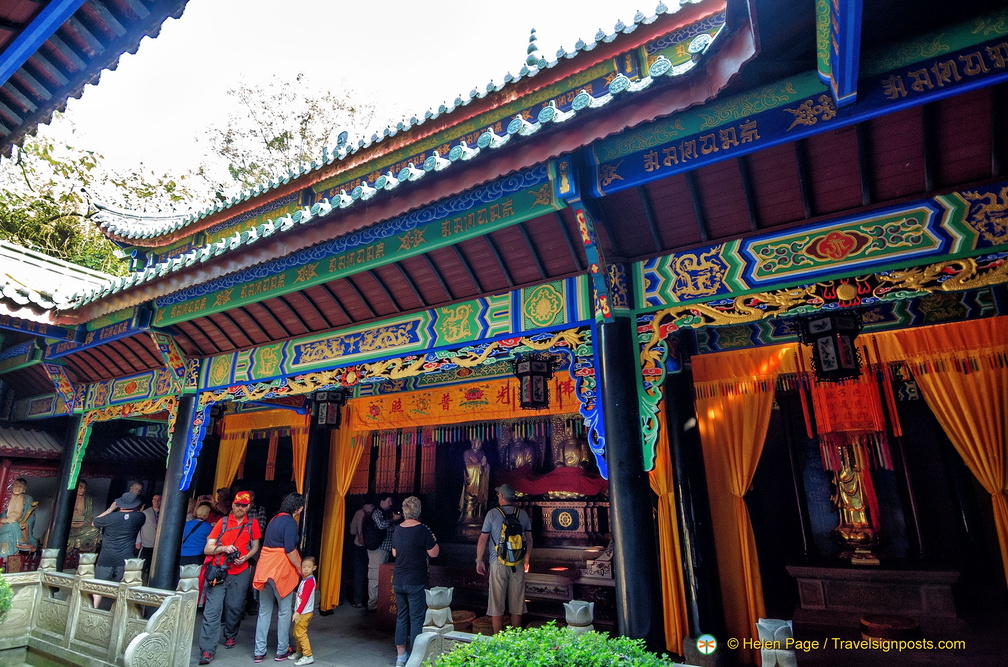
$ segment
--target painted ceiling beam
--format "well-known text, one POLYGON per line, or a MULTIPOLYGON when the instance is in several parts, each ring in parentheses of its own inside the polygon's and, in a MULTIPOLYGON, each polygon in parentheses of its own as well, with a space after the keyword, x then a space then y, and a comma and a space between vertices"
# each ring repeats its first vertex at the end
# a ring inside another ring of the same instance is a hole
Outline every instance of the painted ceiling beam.
POLYGON ((50 344, 46 351, 46 360, 55 359, 87 349, 101 346, 109 342, 126 338, 139 334, 145 333, 149 330, 152 312, 147 306, 136 310, 131 318, 90 331, 85 331, 83 327, 78 327, 77 335, 72 339, 50 344))
POLYGON ((829 86, 835 102, 838 107, 853 103, 857 95, 861 44, 863 0, 832 0, 817 3, 816 11, 818 64, 820 77, 829 86))
POLYGON ((0 330, 6 330, 61 340, 73 340, 77 332, 76 328, 60 326, 41 321, 21 317, 0 312, 0 330))
POLYGON ((33 338, 20 344, 0 350, 0 375, 41 363, 42 351, 36 339, 33 338))
POLYGON ((10 78, 49 38, 59 27, 73 15, 85 0, 51 0, 0 55, 0 85, 5 84, 10 78))

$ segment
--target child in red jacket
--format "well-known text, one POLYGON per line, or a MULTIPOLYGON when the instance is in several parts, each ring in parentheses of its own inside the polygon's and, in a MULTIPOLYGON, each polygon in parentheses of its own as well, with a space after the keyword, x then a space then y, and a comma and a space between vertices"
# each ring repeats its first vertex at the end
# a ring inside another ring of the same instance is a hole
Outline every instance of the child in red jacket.
POLYGON ((312 556, 306 556, 302 561, 300 568, 302 579, 295 594, 293 620, 294 624, 293 631, 296 649, 294 665, 311 665, 314 661, 307 633, 308 626, 313 614, 316 588, 316 581, 314 575, 316 568, 316 559, 312 556))

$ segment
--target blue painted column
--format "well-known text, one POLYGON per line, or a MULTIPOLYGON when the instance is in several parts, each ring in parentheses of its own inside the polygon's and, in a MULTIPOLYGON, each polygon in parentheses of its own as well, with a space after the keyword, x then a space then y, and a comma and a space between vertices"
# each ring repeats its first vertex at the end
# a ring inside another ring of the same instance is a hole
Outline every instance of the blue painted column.
POLYGON ((172 434, 162 496, 162 502, 150 571, 150 586, 174 591, 179 578, 178 565, 189 493, 180 489, 183 477, 187 443, 195 412, 195 395, 184 395, 180 398, 175 428, 172 434))
POLYGON ((605 423, 606 458, 609 472, 610 520, 614 549, 613 572, 616 588, 616 612, 619 634, 643 640, 651 651, 664 651, 663 615, 652 498, 647 473, 644 469, 641 432, 636 386, 637 382, 634 370, 639 364, 636 348, 635 323, 629 316, 616 316, 598 325, 598 352, 602 405, 605 423))
POLYGON ((63 444, 63 453, 56 496, 54 500, 52 514, 45 544, 45 549, 59 549, 56 562, 58 569, 62 570, 65 559, 74 506, 76 501, 76 489, 67 489, 74 466, 74 452, 82 420, 80 414, 70 418, 63 444))

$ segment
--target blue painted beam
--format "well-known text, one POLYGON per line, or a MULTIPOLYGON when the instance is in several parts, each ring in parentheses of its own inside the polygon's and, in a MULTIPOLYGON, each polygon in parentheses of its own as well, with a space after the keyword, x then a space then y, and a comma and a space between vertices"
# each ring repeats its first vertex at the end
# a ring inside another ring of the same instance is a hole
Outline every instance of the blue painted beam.
POLYGON ((86 0, 51 0, 32 21, 11 43, 0 55, 0 85, 6 83, 10 78, 86 0))
POLYGON ((30 334, 46 338, 52 338, 62 340, 73 340, 75 336, 75 330, 69 330, 64 327, 27 320, 6 315, 0 315, 0 330, 6 330, 30 334))
POLYGON ((828 12, 830 76, 827 81, 838 107, 853 103, 856 99, 858 83, 861 41, 862 5, 863 0, 838 0, 827 4, 828 12))
MULTIPOLYGON (((816 73, 810 72, 785 79, 770 87, 779 99, 775 104, 760 104, 753 112, 713 125, 702 125, 694 131, 678 129, 675 124, 685 123, 691 130, 699 122, 689 111, 650 123, 594 144, 584 150, 591 174, 585 196, 595 198, 642 185, 711 164, 858 123, 904 109, 923 105, 979 88, 992 87, 1008 81, 1008 42, 1004 35, 996 38, 901 66, 862 79, 857 104, 837 107, 816 73), (643 147, 632 152, 624 152, 621 146, 632 145, 643 147)), ((749 103, 742 97, 728 100, 724 104, 749 103)))
POLYGON ((51 360, 88 349, 100 346, 113 341, 148 332, 150 317, 150 309, 138 309, 133 318, 102 327, 94 331, 86 332, 81 328, 74 339, 51 343, 46 350, 45 360, 51 360))

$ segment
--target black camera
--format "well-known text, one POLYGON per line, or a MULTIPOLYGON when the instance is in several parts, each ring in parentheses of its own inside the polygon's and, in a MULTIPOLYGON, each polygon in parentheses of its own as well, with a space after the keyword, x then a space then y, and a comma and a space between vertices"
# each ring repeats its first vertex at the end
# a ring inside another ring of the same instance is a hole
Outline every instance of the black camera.
POLYGON ((239 559, 241 555, 238 550, 231 552, 227 552, 225 556, 225 564, 230 564, 239 559))

